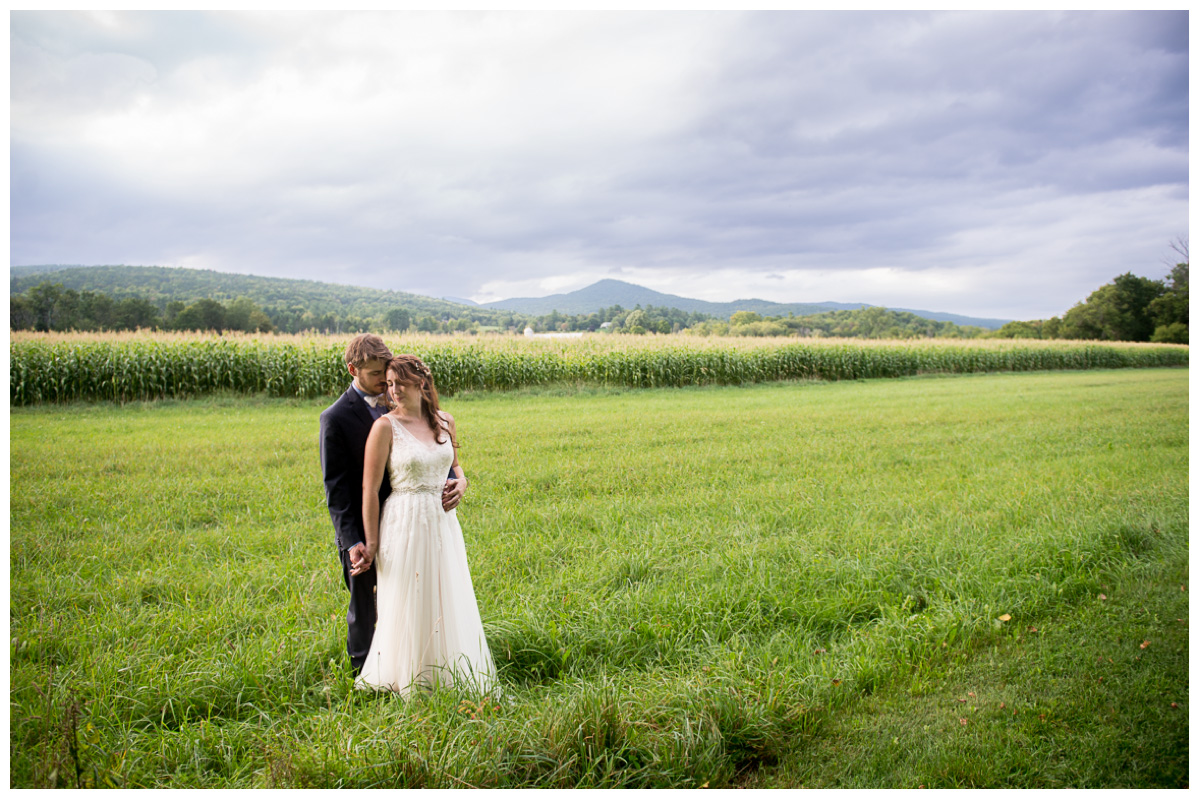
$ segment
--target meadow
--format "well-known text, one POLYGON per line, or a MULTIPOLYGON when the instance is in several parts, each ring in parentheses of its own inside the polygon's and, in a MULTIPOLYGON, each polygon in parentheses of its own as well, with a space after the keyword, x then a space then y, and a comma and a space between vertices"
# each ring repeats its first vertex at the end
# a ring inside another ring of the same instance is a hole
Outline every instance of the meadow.
POLYGON ((1188 783, 1188 372, 1185 368, 1040 372, 657 389, 552 386, 503 393, 461 390, 444 404, 457 417, 469 489, 460 511, 477 595, 504 691, 496 698, 445 690, 408 700, 354 691, 344 655, 345 601, 317 464, 317 415, 330 400, 217 394, 200 399, 14 407, 10 415, 10 782, 12 786, 185 787, 1185 787, 1188 783))

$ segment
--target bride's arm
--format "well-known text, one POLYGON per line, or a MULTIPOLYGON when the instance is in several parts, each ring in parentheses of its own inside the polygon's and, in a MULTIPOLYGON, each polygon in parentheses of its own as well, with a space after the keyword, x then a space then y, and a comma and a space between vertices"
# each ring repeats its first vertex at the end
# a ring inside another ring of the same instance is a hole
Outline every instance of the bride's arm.
POLYGON ((387 459, 390 454, 391 442, 390 422, 381 417, 373 426, 366 443, 362 490, 363 524, 367 552, 363 563, 358 571, 362 572, 370 568, 378 551, 380 511, 378 494, 386 469, 387 459))

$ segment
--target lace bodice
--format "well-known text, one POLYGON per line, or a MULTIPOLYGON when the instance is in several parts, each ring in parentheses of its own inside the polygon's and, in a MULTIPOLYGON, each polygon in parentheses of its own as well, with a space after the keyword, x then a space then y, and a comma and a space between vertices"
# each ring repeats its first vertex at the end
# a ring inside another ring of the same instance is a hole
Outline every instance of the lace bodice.
POLYGON ((443 442, 429 447, 417 439, 397 420, 389 414, 388 418, 392 427, 392 446, 388 470, 393 494, 416 494, 433 493, 440 496, 453 461, 453 449, 448 433, 442 432, 443 442))

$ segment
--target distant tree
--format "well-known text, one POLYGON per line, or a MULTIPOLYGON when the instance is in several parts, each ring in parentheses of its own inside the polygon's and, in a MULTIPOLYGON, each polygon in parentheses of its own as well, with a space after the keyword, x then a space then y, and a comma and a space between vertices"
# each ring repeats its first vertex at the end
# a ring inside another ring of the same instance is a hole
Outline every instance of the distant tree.
POLYGON ((34 319, 33 327, 37 330, 45 332, 59 329, 58 325, 64 315, 64 290, 63 285, 44 281, 28 290, 26 294, 29 308, 32 312, 34 319))
POLYGON ((1077 304, 1063 317, 1063 332, 1065 338, 1131 341, 1149 341, 1154 329, 1154 323, 1149 310, 1150 303, 1166 291, 1162 282, 1125 273, 1090 294, 1084 303, 1077 304))
POLYGON ((230 330, 243 331, 248 331, 250 314, 258 308, 253 301, 243 296, 232 301, 225 307, 224 326, 230 330))
POLYGON ((1036 321, 1013 321, 1005 324, 994 333, 997 338, 1007 338, 1038 339, 1042 338, 1042 325, 1040 320, 1036 321))
POLYGON ((1113 290, 1112 284, 1106 284, 1090 294, 1086 301, 1077 303, 1064 315, 1062 329, 1064 338, 1073 339, 1105 339, 1105 316, 1116 317, 1112 298, 1113 290))
POLYGON ((762 315, 750 311, 740 310, 735 312, 730 316, 729 323, 732 325, 744 325, 760 321, 763 319, 762 315))
POLYGON ((74 324, 75 328, 81 330, 96 330, 103 329, 112 330, 120 328, 117 311, 117 305, 107 294, 85 291, 80 293, 74 324))
POLYGON ((892 333, 895 328, 893 314, 889 314, 888 310, 880 305, 860 309, 860 315, 855 321, 860 336, 868 338, 903 338, 901 337, 893 337, 892 333))
POLYGON ((969 336, 963 328, 951 321, 946 321, 943 325, 934 332, 934 337, 946 339, 951 338, 969 338, 969 336))
POLYGON ((411 326, 411 314, 405 308, 392 308, 386 314, 384 318, 385 327, 389 330, 400 332, 405 331, 411 326))
POLYGON ((225 307, 218 302, 208 298, 204 298, 184 308, 175 318, 173 327, 178 330, 213 331, 223 331, 226 327, 225 317, 226 313, 225 307))
MULTIPOLYGON (((1170 283, 1163 294, 1150 302, 1149 309, 1155 328, 1150 340, 1165 342, 1184 343, 1188 342, 1189 312, 1189 293, 1188 288, 1189 264, 1185 261, 1175 265, 1168 276, 1170 283)), ((1187 251, 1185 243, 1181 252, 1186 257, 1187 251)))
POLYGON ((260 309, 255 309, 251 314, 249 320, 249 330, 257 332, 268 333, 274 331, 274 325, 272 321, 266 313, 260 309))
POLYGON ((158 311, 153 304, 143 298, 131 298, 123 299, 117 306, 116 310, 117 328, 125 330, 134 330, 140 328, 156 328, 160 326, 162 321, 158 311))
POLYGON ((224 322, 226 329, 247 332, 269 332, 274 329, 274 325, 264 311, 251 299, 243 296, 231 302, 226 309, 224 322))
POLYGON ((10 330, 27 330, 35 328, 37 319, 35 310, 26 296, 22 295, 10 295, 10 330))
POLYGON ((637 334, 645 334, 649 320, 646 312, 639 307, 627 314, 624 321, 624 326, 628 333, 637 334))
POLYGON ((175 323, 179 315, 186 307, 186 303, 176 300, 168 302, 165 307, 164 318, 164 325, 169 328, 176 328, 175 323))
POLYGON ((776 320, 762 320, 741 325, 731 325, 729 331, 732 335, 761 337, 766 336, 788 336, 789 328, 781 322, 776 320))
POLYGON ((1151 341, 1157 343, 1170 343, 1187 344, 1190 342, 1188 325, 1180 322, 1174 322, 1167 325, 1158 326, 1151 338, 1151 341))

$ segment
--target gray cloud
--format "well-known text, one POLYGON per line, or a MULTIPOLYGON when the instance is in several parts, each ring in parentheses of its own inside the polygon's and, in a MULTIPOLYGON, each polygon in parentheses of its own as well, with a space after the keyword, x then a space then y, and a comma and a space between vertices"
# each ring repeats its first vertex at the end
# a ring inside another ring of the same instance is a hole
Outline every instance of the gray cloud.
POLYGON ((686 13, 517 14, 505 13, 255 14, 13 12, 11 27, 11 263, 155 263, 320 279, 482 299, 569 290, 614 273, 663 291, 722 300, 754 295, 792 301, 843 300, 1022 318, 1056 315, 1122 271, 1159 275, 1168 242, 1188 228, 1188 49, 1186 12, 686 13))

